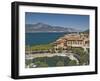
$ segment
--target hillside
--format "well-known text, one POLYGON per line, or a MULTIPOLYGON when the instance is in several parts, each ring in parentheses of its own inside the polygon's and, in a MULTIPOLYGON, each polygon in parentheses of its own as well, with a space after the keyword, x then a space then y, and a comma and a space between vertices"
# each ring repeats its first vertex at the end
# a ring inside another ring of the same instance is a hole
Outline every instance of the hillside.
POLYGON ((26 33, 39 32, 79 32, 79 30, 73 28, 67 27, 56 26, 52 26, 47 24, 41 23, 38 23, 34 24, 27 24, 25 25, 25 29, 26 33))

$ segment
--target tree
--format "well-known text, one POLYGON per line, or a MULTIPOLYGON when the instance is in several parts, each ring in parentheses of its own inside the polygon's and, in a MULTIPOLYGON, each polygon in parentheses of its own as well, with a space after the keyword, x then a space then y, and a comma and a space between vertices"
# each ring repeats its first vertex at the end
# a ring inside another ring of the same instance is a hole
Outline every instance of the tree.
POLYGON ((80 58, 80 64, 83 65, 83 64, 88 65, 89 63, 89 53, 85 52, 84 53, 80 58))
POLYGON ((44 62, 40 62, 39 68, 40 67, 49 67, 47 66, 49 65, 44 62))
POLYGON ((71 49, 73 53, 78 54, 80 56, 84 54, 84 49, 82 48, 73 48, 71 49))
POLYGON ((59 66, 64 66, 64 65, 63 61, 58 61, 56 65, 59 66))
POLYGON ((68 64, 69 66, 73 66, 77 65, 76 61, 75 60, 71 60, 68 64))
POLYGON ((36 61, 38 62, 33 63, 37 65, 37 67, 48 67, 48 64, 44 62, 36 61))
POLYGON ((26 58, 25 62, 26 66, 31 64, 32 62, 32 60, 31 59, 27 60, 26 58))

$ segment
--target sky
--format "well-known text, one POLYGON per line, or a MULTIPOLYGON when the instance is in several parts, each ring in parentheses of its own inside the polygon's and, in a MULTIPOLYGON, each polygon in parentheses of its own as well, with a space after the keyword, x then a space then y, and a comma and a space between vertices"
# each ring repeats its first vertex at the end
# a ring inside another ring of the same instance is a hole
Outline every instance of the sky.
POLYGON ((89 29, 89 15, 80 15, 66 14, 59 14, 45 13, 38 13, 30 12, 26 12, 25 15, 25 23, 28 24, 32 24, 41 23, 48 24, 54 26, 60 26, 70 28, 75 28, 80 30, 84 30, 89 29))

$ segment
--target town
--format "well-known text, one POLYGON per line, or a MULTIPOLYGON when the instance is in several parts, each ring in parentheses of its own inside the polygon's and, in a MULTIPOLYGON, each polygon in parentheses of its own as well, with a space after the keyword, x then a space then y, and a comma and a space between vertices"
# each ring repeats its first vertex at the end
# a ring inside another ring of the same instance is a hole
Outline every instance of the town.
POLYGON ((83 33, 79 34, 75 33, 73 34, 68 34, 63 37, 59 38, 55 43, 54 41, 54 47, 56 50, 60 48, 61 49, 66 49, 66 50, 72 47, 76 47, 77 48, 81 47, 82 48, 86 51, 86 48, 89 48, 89 35, 87 34, 81 34, 83 33))

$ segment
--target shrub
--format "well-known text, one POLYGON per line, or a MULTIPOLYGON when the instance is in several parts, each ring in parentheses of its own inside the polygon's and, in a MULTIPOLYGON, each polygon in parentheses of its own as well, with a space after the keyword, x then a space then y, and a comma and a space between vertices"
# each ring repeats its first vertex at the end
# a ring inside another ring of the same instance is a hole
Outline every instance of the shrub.
POLYGON ((75 60, 71 60, 68 64, 69 66, 73 66, 77 65, 76 61, 75 60))

